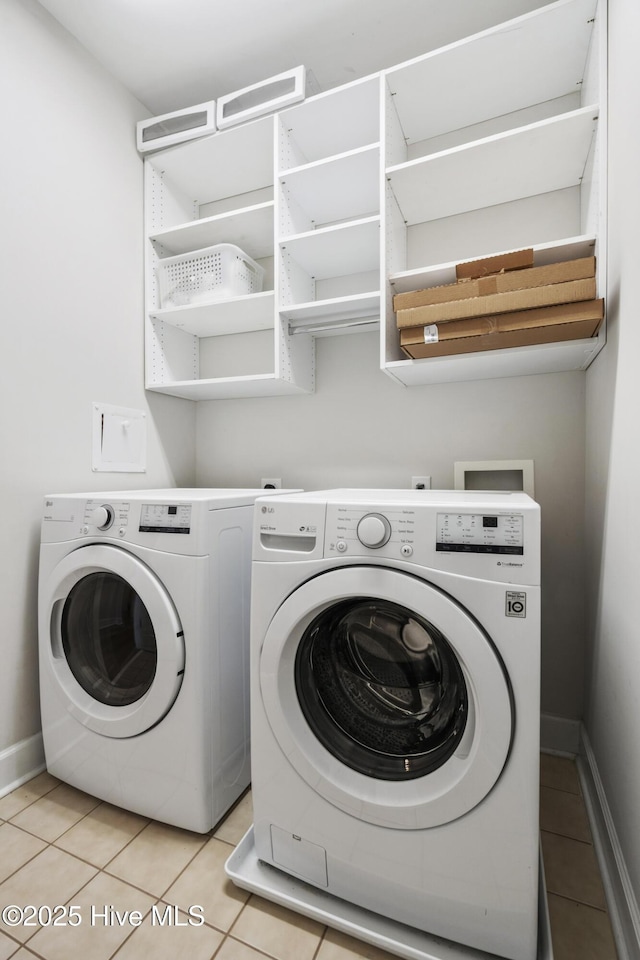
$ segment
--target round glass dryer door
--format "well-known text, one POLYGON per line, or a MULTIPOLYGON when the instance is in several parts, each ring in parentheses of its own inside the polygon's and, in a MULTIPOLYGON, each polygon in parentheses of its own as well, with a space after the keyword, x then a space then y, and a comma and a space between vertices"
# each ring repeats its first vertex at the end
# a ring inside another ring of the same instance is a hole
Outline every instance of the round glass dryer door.
POLYGON ((149 729, 164 717, 175 701, 181 686, 185 662, 184 638, 180 622, 170 597, 160 581, 147 566, 125 550, 107 545, 95 544, 75 550, 58 564, 44 589, 50 627, 49 666, 71 713, 90 729, 107 736, 121 738, 134 736, 149 729))
POLYGON ((142 698, 152 685, 157 665, 157 646, 155 632, 148 612, 139 595, 125 579, 111 572, 102 571, 87 574, 72 587, 62 609, 61 628, 62 646, 69 669, 82 688, 92 697, 104 704, 116 706, 129 706, 142 698))
POLYGON ((259 677, 262 700, 278 746, 300 776, 322 797, 359 819, 397 829, 416 829, 450 822, 472 809, 486 797, 499 777, 508 756, 515 722, 510 688, 501 659, 487 634, 455 599, 425 581, 402 572, 379 567, 352 566, 322 574, 299 586, 280 606, 267 629, 261 651, 259 677))

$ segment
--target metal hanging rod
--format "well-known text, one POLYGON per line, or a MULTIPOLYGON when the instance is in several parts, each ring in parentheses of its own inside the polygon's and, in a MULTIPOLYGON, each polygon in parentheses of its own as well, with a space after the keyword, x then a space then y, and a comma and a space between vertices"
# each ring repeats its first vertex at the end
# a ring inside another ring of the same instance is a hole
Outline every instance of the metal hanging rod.
POLYGON ((377 326, 379 323, 379 317, 370 317, 345 320, 329 321, 325 323, 317 323, 313 325, 295 325, 289 322, 289 334, 294 335, 305 333, 310 334, 328 332, 336 330, 368 326, 377 326))

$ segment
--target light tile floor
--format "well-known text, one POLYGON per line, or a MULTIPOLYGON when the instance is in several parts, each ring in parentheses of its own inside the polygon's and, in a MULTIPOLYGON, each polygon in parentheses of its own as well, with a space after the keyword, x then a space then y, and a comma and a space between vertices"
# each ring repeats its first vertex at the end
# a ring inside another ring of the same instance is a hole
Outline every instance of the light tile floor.
MULTIPOLYGON (((17 927, 0 921, 0 960, 65 960, 77 956, 89 960, 142 960, 152 955, 155 960, 266 960, 363 960, 393 960, 388 953, 355 940, 236 888, 224 875, 224 862, 251 822, 251 796, 248 792, 215 831, 204 836, 182 831, 112 807, 74 789, 43 773, 0 800, 0 908, 14 904, 30 908, 17 927), (47 909, 62 905, 52 916, 47 909)), ((555 960, 615 960, 616 955, 575 764, 563 758, 543 755, 541 765, 541 827, 555 960)))
POLYGON ((576 765, 573 761, 561 757, 543 754, 541 760, 540 823, 545 876, 552 933, 554 960, 616 960, 617 954, 611 930, 604 891, 596 858, 576 765))

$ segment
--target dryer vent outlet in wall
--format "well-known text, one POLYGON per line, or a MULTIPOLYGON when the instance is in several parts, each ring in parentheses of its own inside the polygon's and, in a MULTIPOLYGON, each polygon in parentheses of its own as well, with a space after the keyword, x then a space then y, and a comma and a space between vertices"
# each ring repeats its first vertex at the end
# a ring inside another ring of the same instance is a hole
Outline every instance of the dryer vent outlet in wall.
POLYGON ((497 460, 495 461, 463 461, 454 463, 454 489, 459 490, 492 491, 521 491, 534 498, 534 460, 497 460))
POLYGON ((146 472, 146 415, 143 411, 93 402, 92 407, 92 471, 97 472, 146 472))

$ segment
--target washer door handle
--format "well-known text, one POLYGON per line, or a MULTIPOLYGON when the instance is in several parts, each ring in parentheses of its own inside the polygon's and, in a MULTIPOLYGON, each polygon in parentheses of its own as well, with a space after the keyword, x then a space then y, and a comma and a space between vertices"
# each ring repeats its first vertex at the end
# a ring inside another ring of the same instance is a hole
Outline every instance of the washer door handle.
POLYGON ((476 723, 476 714, 474 698, 470 696, 467 701, 467 713, 465 729, 462 737, 454 754, 454 756, 460 759, 465 759, 469 756, 474 739, 476 723))

